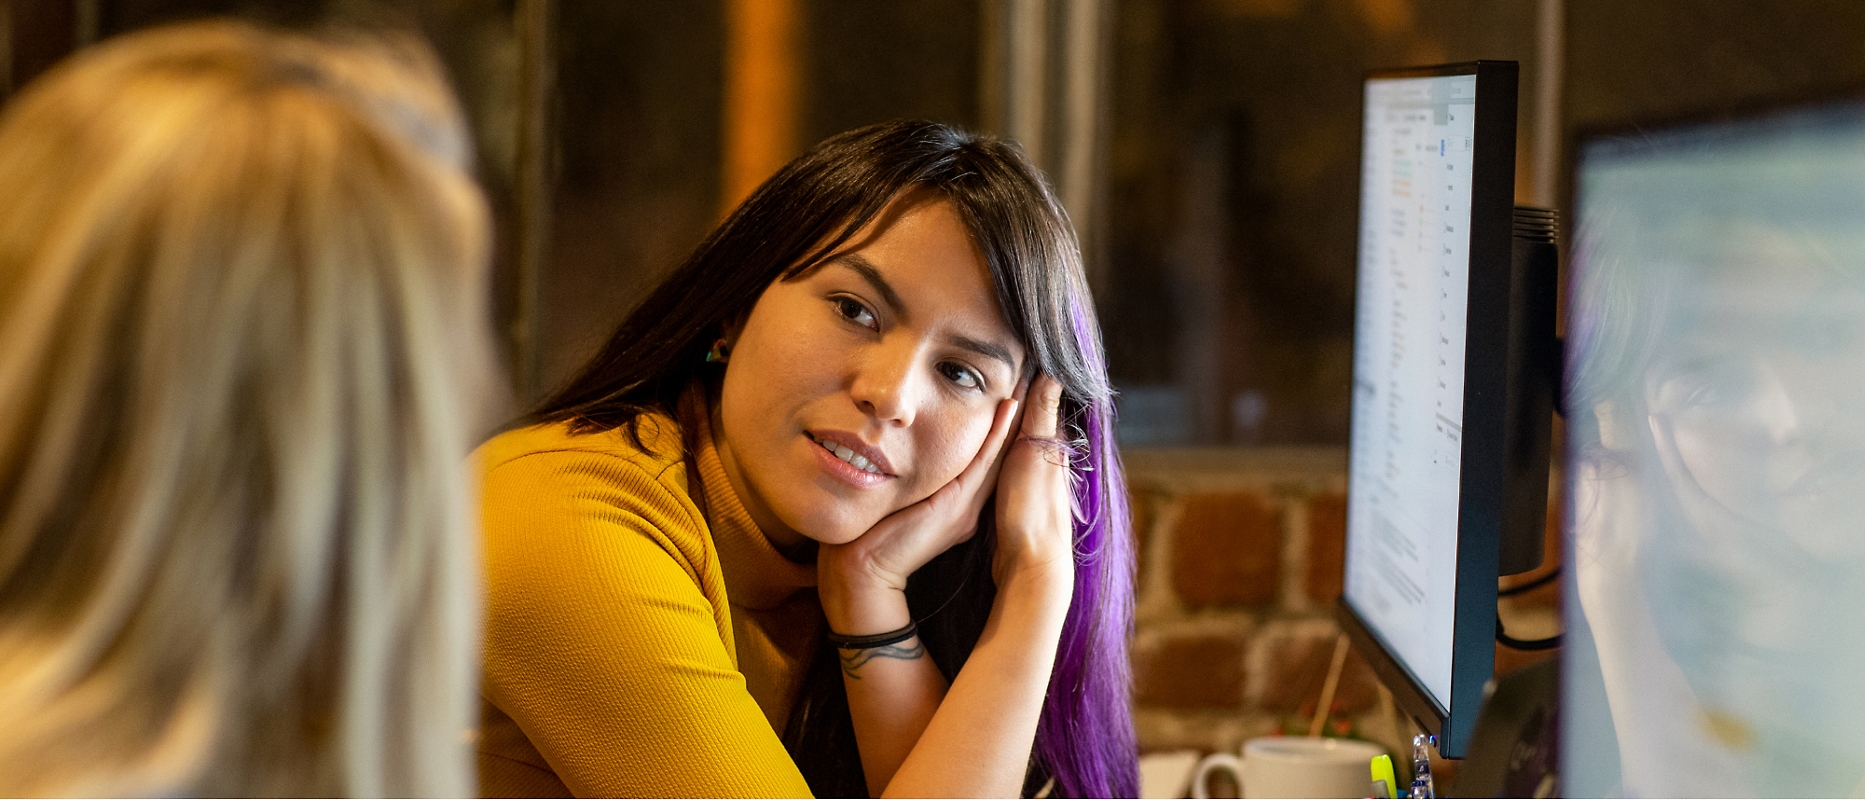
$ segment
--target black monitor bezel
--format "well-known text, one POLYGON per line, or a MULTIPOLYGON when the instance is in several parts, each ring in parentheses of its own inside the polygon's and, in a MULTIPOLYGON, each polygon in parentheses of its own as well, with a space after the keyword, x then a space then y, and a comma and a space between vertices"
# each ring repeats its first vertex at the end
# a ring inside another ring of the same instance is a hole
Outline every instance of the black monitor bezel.
MULTIPOLYGON (((1517 111, 1518 64, 1510 61, 1478 61, 1439 66, 1371 71, 1365 80, 1473 75, 1477 78, 1474 127, 1463 421, 1450 707, 1442 709, 1421 682, 1390 652, 1342 594, 1337 606, 1338 621, 1401 707, 1437 738, 1438 753, 1447 758, 1460 758, 1467 749, 1483 699, 1484 687, 1493 675, 1500 542, 1512 442, 1507 433, 1506 393, 1509 387, 1512 249, 1517 111)), ((1354 455, 1349 451, 1350 482, 1354 455)))

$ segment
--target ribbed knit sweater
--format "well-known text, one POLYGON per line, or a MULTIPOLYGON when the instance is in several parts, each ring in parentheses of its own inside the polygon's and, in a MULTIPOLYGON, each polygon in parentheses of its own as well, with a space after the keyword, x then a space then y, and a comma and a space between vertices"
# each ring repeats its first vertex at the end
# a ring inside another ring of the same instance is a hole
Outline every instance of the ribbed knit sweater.
POLYGON ((792 562, 776 551, 754 524, 729 484, 713 444, 703 395, 694 390, 682 402, 678 420, 660 414, 641 416, 638 429, 645 448, 635 446, 624 430, 575 435, 563 424, 513 430, 486 443, 476 455, 485 475, 482 497, 487 609, 479 772, 484 796, 808 796, 809 789, 778 738, 823 632, 813 565, 792 562))

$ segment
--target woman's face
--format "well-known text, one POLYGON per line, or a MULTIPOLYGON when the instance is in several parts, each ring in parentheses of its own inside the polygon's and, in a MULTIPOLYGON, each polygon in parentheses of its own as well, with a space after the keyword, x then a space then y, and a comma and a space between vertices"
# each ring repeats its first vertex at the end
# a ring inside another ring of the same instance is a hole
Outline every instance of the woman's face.
POLYGON ((1000 402, 1015 392, 1025 351, 1001 313, 989 273, 966 228, 948 201, 921 195, 901 200, 812 271, 768 287, 734 336, 717 411, 719 456, 739 496, 764 533, 781 547, 809 540, 837 545, 855 539, 887 515, 923 499, 956 476, 978 454, 1000 402))
POLYGON ((1858 499, 1865 491, 1865 358, 1865 293, 1828 270, 1809 266, 1810 254, 1794 239, 1774 230, 1744 230, 1725 264, 1685 290, 1685 316, 1647 380, 1647 400, 1660 438, 1668 434, 1683 474, 1673 478, 1693 482, 1712 501, 1745 520, 1780 531, 1815 555, 1829 558, 1865 555, 1865 539, 1856 535, 1858 499))

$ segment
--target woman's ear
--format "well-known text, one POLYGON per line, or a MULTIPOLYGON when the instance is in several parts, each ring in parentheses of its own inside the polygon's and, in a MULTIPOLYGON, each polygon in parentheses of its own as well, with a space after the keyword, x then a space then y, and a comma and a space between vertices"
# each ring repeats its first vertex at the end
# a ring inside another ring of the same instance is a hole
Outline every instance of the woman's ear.
POLYGON ((739 314, 725 320, 721 329, 721 335, 727 346, 728 350, 737 343, 738 339, 744 328, 747 314, 739 314))

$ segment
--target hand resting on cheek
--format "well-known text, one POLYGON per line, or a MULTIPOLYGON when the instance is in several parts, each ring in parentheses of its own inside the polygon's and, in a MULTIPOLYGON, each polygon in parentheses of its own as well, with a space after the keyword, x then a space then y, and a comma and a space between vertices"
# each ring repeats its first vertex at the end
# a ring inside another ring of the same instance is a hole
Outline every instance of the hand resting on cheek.
POLYGON ((819 551, 818 566, 826 609, 832 592, 904 591, 909 576, 924 564, 975 534, 984 502, 995 494, 1000 498, 996 511, 998 531, 993 573, 1001 585, 1010 571, 1031 567, 1069 567, 1072 508, 1066 445, 1056 438, 1061 385, 1046 375, 1020 385, 1013 397, 1000 401, 991 427, 978 453, 960 474, 925 499, 890 514, 854 541, 839 545, 824 544, 819 551))

